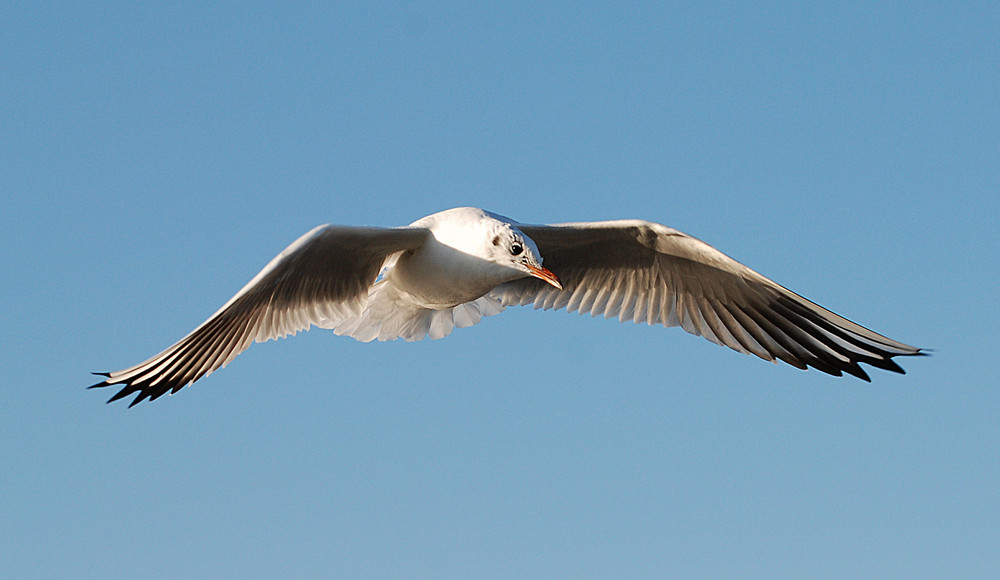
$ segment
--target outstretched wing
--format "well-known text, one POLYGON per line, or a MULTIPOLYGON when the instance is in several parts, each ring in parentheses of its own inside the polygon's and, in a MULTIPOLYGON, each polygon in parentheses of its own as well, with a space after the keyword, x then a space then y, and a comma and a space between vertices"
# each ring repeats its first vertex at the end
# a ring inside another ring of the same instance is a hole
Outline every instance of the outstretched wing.
POLYGON ((562 291, 531 277, 503 284, 493 292, 506 305, 531 305, 544 309, 560 309, 666 326, 680 326, 686 331, 741 352, 772 361, 778 358, 800 369, 810 366, 838 377, 844 372, 866 380, 871 380, 858 362, 903 374, 904 370, 891 360, 893 356, 922 354, 920 349, 895 341, 854 323, 798 295, 723 254, 707 244, 671 228, 641 219, 552 225, 518 225, 519 229, 537 244, 545 266, 557 275, 564 287, 562 291))
POLYGON ((172 393, 227 364, 254 341, 260 342, 286 336, 320 323, 329 326, 358 314, 383 264, 395 253, 420 247, 428 237, 429 229, 413 227, 391 228, 347 227, 326 225, 311 230, 286 248, 218 311, 189 334, 154 357, 124 370, 100 374, 108 378, 90 388, 121 384, 125 385, 108 403, 138 392, 130 407, 146 399, 153 400, 168 392, 172 393))

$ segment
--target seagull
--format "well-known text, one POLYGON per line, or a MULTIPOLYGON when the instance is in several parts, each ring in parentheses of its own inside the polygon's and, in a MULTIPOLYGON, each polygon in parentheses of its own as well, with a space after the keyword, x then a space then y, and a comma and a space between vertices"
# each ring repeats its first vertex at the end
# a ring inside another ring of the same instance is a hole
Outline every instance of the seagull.
POLYGON ((891 358, 926 354, 923 349, 909 346, 862 327, 796 294, 692 236, 652 221, 626 220, 539 225, 522 224, 486 210, 466 207, 447 210, 422 218, 405 227, 390 228, 325 225, 314 228, 287 247, 214 314, 186 336, 150 359, 120 371, 96 373, 107 378, 89 388, 124 385, 108 402, 136 394, 130 405, 172 394, 229 363, 252 343, 281 338, 316 326, 363 341, 439 339, 514 305, 531 305, 536 309, 561 309, 632 322, 676 326, 715 343, 772 362, 780 360, 801 369, 811 367, 837 377, 845 373, 871 381, 859 363, 902 374, 906 373, 891 358))

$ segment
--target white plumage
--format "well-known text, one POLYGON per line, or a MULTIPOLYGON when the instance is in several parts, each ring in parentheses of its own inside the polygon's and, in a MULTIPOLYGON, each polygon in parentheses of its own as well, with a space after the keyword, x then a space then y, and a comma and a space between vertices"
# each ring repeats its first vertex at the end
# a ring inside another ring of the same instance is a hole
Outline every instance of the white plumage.
POLYGON ((869 381, 859 362, 901 373, 892 356, 922 354, 920 350, 880 335, 812 303, 689 235, 653 222, 630 220, 528 226, 477 208, 457 208, 430 215, 402 228, 319 226, 287 247, 217 312, 180 341, 146 361, 124 370, 103 374, 107 379, 93 386, 125 385, 109 402, 138 392, 131 405, 175 391, 227 364, 253 341, 262 342, 317 326, 364 341, 403 339, 441 338, 516 304, 543 309, 563 309, 626 321, 677 326, 716 343, 769 361, 782 360, 801 369, 812 367, 837 376, 845 372, 869 381))

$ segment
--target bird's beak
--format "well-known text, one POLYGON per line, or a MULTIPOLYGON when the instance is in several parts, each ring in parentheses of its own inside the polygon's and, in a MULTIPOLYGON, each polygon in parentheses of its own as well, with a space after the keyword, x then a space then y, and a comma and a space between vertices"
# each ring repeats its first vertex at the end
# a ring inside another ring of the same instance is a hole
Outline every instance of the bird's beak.
POLYGON ((557 276, 549 270, 543 267, 537 267, 529 264, 525 264, 531 275, 548 283, 561 291, 563 288, 557 276))

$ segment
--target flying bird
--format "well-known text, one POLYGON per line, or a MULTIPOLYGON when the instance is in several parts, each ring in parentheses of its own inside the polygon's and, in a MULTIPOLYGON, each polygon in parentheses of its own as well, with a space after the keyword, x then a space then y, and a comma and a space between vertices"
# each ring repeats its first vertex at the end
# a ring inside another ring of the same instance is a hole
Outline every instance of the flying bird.
POLYGON ((137 394, 129 406, 175 392, 229 363, 252 343, 284 337, 316 326, 363 341, 439 339, 514 305, 532 305, 537 309, 561 309, 632 322, 676 326, 720 345, 773 362, 780 360, 801 369, 811 367, 838 377, 845 373, 871 381, 859 363, 904 374, 892 357, 924 354, 922 350, 891 339, 852 322, 792 292, 690 235, 657 223, 637 219, 530 226, 478 208, 456 208, 426 216, 405 227, 392 228, 322 225, 308 232, 285 249, 215 313, 192 332, 152 358, 123 370, 98 374, 107 378, 89 388, 124 385, 108 402, 137 394))

